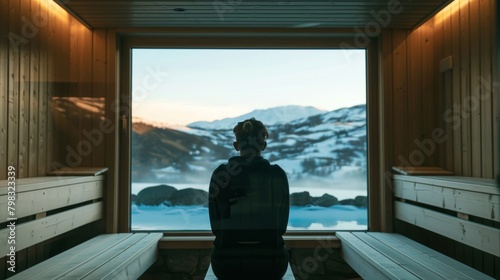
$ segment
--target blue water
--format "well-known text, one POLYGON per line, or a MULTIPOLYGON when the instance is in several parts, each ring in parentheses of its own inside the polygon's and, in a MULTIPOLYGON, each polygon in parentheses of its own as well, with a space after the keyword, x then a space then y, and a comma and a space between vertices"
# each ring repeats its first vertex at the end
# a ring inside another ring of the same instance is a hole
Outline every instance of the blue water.
MULTIPOLYGON (((132 205, 132 230, 210 230, 210 224, 208 216, 208 208, 200 206, 140 206, 132 205)), ((290 210, 290 217, 288 225, 288 230, 367 230, 367 209, 350 206, 337 205, 330 207, 321 207, 317 206, 303 207, 292 206, 290 210)))

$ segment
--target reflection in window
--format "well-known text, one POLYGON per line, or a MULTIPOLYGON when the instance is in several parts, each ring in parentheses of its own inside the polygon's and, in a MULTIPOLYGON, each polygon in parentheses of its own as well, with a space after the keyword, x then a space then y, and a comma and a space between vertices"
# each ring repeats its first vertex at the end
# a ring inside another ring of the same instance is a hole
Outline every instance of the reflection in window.
POLYGON ((282 167, 286 172, 290 183, 291 207, 288 230, 338 230, 367 229, 367 214, 366 62, 364 50, 313 50, 229 49, 132 49, 132 137, 131 141, 132 207, 132 230, 210 230, 207 203, 207 194, 211 173, 217 166, 236 154, 232 146, 234 139, 232 129, 237 122, 252 117, 264 122, 270 133, 267 149, 262 153, 265 158, 282 167))

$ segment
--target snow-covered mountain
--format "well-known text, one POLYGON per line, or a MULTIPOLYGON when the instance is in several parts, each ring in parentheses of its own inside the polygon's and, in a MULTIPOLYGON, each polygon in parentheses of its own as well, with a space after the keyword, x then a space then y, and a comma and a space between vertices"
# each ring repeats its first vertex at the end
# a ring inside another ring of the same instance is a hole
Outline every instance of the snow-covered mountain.
POLYGON ((262 121, 266 125, 273 125, 286 123, 291 121, 308 117, 314 115, 320 114, 326 112, 311 106, 287 105, 289 106, 282 106, 265 109, 259 109, 237 117, 227 118, 210 122, 203 121, 195 122, 188 124, 187 127, 192 128, 208 130, 217 129, 223 129, 232 128, 239 122, 253 117, 258 120, 262 121))
POLYGON ((213 122, 197 122, 189 125, 190 130, 179 130, 157 127, 142 123, 134 123, 132 137, 132 173, 133 181, 153 180, 162 179, 189 182, 201 178, 205 181, 215 167, 227 161, 228 157, 236 154, 232 146, 234 139, 232 129, 237 122, 252 117, 263 121, 270 133, 268 144, 263 156, 280 165, 287 173, 289 180, 324 179, 328 180, 349 177, 361 178, 366 175, 366 105, 359 105, 327 112, 310 107, 288 106, 254 111, 236 118, 230 118, 213 122))

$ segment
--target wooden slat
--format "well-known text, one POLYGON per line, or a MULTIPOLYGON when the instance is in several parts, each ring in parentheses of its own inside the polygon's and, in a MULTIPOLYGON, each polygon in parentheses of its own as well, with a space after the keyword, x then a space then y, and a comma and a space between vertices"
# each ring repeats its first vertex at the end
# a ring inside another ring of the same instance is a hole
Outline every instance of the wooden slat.
POLYGON ((90 240, 53 257, 31 268, 16 275, 13 279, 80 279, 136 279, 151 265, 156 261, 157 255, 157 242, 162 235, 161 233, 128 233, 124 234, 114 234, 100 235, 90 240))
POLYGON ((500 241, 498 237, 500 234, 500 230, 475 223, 463 220, 444 214, 435 211, 412 205, 396 201, 395 204, 395 217, 406 222, 439 234, 481 250, 487 252, 496 256, 500 256, 500 251, 497 250, 500 248, 500 241))
MULTIPOLYGON (((44 241, 61 234, 69 231, 78 227, 100 219, 103 217, 103 202, 98 202, 92 204, 80 207, 57 214, 49 216, 45 218, 24 223, 16 226, 16 251, 22 250, 40 242, 44 241)), ((8 248, 7 237, 9 232, 8 228, 0 231, 0 250, 5 256, 8 252, 8 248)))
MULTIPOLYGON (((17 177, 20 178, 28 177, 29 157, 28 151, 29 145, 29 102, 30 90, 29 86, 30 70, 30 50, 31 40, 25 37, 28 42, 20 44, 19 49, 20 60, 19 71, 19 80, 17 81, 19 84, 19 110, 18 147, 18 160, 17 177)), ((21 16, 26 18, 27 15, 29 19, 31 1, 22 1, 20 4, 21 16)), ((24 22, 20 21, 22 25, 22 31, 19 35, 24 36, 26 34, 24 22)))
MULTIPOLYGON (((96 181, 102 181, 105 177, 101 175, 99 176, 76 176, 60 177, 50 176, 40 177, 24 178, 16 180, 16 191, 17 193, 43 189, 61 186, 75 184, 91 182, 96 181)), ((7 195, 7 180, 2 180, 0 183, 0 195, 7 195)))
MULTIPOLYGON (((64 186, 25 192, 17 192, 17 196, 15 202, 17 206, 16 209, 16 218, 20 218, 68 206, 103 197, 104 190, 103 181, 95 181, 93 182, 89 182, 64 186)), ((7 196, 0 196, 0 209, 7 209, 7 196)), ((5 222, 9 216, 7 215, 7 211, 2 211, 0 214, 0 221, 5 222)))
POLYGON ((364 279, 368 280, 372 279, 376 280, 385 279, 419 279, 419 278, 387 258, 382 254, 371 247, 349 232, 337 232, 336 235, 341 239, 342 245, 342 254, 345 261, 364 279))
MULTIPOLYGON (((407 98, 408 117, 407 122, 408 132, 406 140, 408 142, 410 154, 420 153, 420 150, 416 144, 416 142, 422 140, 423 133, 422 129, 423 125, 423 101, 422 96, 424 96, 422 85, 422 78, 423 74, 422 67, 422 33, 423 27, 420 27, 411 33, 408 38, 408 73, 408 100, 407 98)), ((411 157, 414 159, 423 160, 420 162, 412 163, 412 165, 421 165, 425 158, 421 157, 411 157)))
MULTIPOLYGON (((442 60, 444 58, 451 57, 453 63, 452 51, 451 44, 452 39, 450 6, 447 6, 444 10, 440 12, 441 19, 443 22, 443 38, 442 40, 444 47, 442 60)), ((445 163, 444 167, 448 170, 453 170, 453 163, 454 159, 453 148, 453 132, 452 123, 445 119, 444 126, 446 138, 444 153, 445 151, 445 163)), ((445 100, 443 116, 449 112, 451 112, 453 108, 453 102, 452 98, 453 94, 452 89, 453 84, 452 81, 452 69, 449 70, 441 74, 443 78, 443 89, 445 100)))
POLYGON ((460 9, 459 27, 460 33, 460 90, 462 110, 460 110, 459 114, 461 118, 462 146, 461 144, 462 158, 462 176, 472 176, 472 141, 471 139, 472 135, 470 113, 470 84, 471 80, 470 63, 470 44, 469 13, 468 4, 469 0, 459 0, 461 8, 460 9))
POLYGON ((408 165, 408 164, 400 163, 402 159, 409 161, 410 165, 417 165, 409 160, 408 141, 400 135, 407 135, 407 101, 407 63, 406 65, 407 58, 406 43, 407 45, 406 32, 402 31, 393 31, 393 54, 393 93, 393 116, 398 116, 393 118, 393 126, 394 156, 397 157, 393 160, 399 165, 408 165))
MULTIPOLYGON (((100 123, 105 116, 104 107, 104 103, 106 95, 106 42, 107 44, 106 37, 107 31, 103 29, 93 31, 93 43, 92 80, 92 94, 94 107, 101 109, 94 113, 93 111, 91 121, 92 129, 100 130, 100 123)), ((106 153, 105 150, 106 140, 103 134, 102 140, 97 145, 93 145, 93 151, 91 155, 93 166, 101 166, 105 165, 105 157, 106 153)))
POLYGON ((470 45, 470 106, 471 132, 471 175, 474 177, 482 177, 482 160, 481 145, 483 136, 483 132, 481 130, 481 104, 479 86, 480 88, 480 61, 481 63, 480 54, 480 33, 481 35, 479 17, 481 16, 479 13, 479 1, 469 1, 469 5, 470 15, 469 19, 470 45))
MULTIPOLYGON (((13 165, 17 170, 18 166, 18 151, 19 147, 18 145, 19 141, 18 137, 19 115, 19 80, 20 82, 19 73, 20 51, 18 44, 22 43, 19 41, 14 41, 17 42, 9 47, 9 55, 8 92, 8 128, 7 135, 8 139, 7 148, 7 155, 8 165, 13 165)), ((11 36, 18 36, 21 34, 21 29, 19 20, 20 16, 20 1, 9 0, 9 29, 11 36)), ((17 37, 13 40, 20 39, 17 37)))
MULTIPOLYGON (((53 99, 55 95, 55 83, 57 79, 56 72, 57 65, 55 63, 57 60, 57 55, 55 45, 57 34, 55 34, 55 27, 57 24, 57 15, 50 12, 50 8, 51 2, 48 0, 44 0, 47 8, 47 25, 46 41, 47 65, 46 64, 47 70, 46 78, 47 76, 46 95, 46 111, 45 118, 46 128, 45 132, 46 146, 46 161, 45 165, 48 172, 56 168, 53 167, 55 161, 58 162, 65 162, 55 156, 54 147, 57 143, 54 125, 53 110, 54 110, 53 99)), ((56 151, 62 150, 60 149, 56 151)))
POLYGON ((9 47, 8 40, 5 39, 8 33, 8 1, 0 1, 0 32, 1 36, 4 36, 4 39, 0 40, 0 180, 7 178, 8 156, 8 145, 7 147, 8 139, 8 98, 9 98, 8 91, 8 80, 9 67, 8 63, 9 57, 9 47))
POLYGON ((480 178, 465 177, 459 176, 414 176, 394 175, 394 180, 405 181, 426 184, 446 187, 454 189, 471 191, 484 193, 489 194, 500 195, 500 191, 497 187, 496 181, 492 179, 480 178))
MULTIPOLYGON (((52 270, 50 274, 43 275, 44 278, 51 279, 65 278, 72 279, 80 279, 86 276, 95 269, 105 263, 113 259, 125 251, 138 241, 139 243, 143 235, 135 235, 131 234, 121 242, 113 245, 114 246, 106 246, 99 248, 94 257, 90 258, 78 259, 73 263, 66 263, 67 267, 58 269, 58 268, 52 270)), ((114 263, 115 267, 119 264, 118 263, 114 263)), ((100 278, 92 278, 96 280, 100 278)))
MULTIPOLYGON (((48 40, 42 39, 48 37, 48 25, 45 21, 39 28, 40 36, 41 40, 40 44, 39 75, 39 93, 38 116, 37 118, 38 122, 38 133, 37 137, 38 147, 37 151, 38 155, 37 161, 38 163, 38 176, 44 175, 47 171, 47 122, 48 86, 47 79, 48 81, 48 40)), ((40 0, 40 15, 42 19, 48 20, 48 12, 45 5, 47 0, 40 0)))
POLYGON ((495 221, 500 222, 500 195, 495 195, 491 194, 474 192, 475 191, 457 190, 438 186, 395 180, 395 197, 397 197, 441 208, 468 214, 495 221))
POLYGON ((452 124, 453 132, 453 145, 454 165, 453 170, 456 175, 463 175, 462 166, 462 128, 460 120, 461 112, 456 110, 456 106, 461 106, 460 85, 460 70, 461 52, 460 37, 459 6, 459 1, 456 1, 451 4, 451 39, 453 63, 452 78, 452 92, 453 112, 445 120, 452 124))
POLYGON ((365 232, 354 232, 353 235, 360 239, 360 240, 379 252, 385 257, 397 264, 399 264, 406 270, 422 279, 448 279, 453 278, 454 274, 450 274, 450 270, 444 269, 441 271, 437 271, 429 269, 425 262, 421 262, 419 258, 415 259, 409 256, 404 252, 397 250, 397 244, 385 244, 371 235, 371 233, 365 232))
MULTIPOLYGON (((82 279, 87 279, 91 280, 96 279, 137 279, 156 261, 158 254, 158 242, 162 235, 161 233, 151 233, 147 234, 133 234, 141 237, 140 241, 129 243, 129 247, 118 255, 108 261, 105 259, 101 262, 97 261, 93 258, 94 265, 100 267, 88 273, 82 265, 78 269, 79 271, 75 270, 66 276, 80 275, 77 273, 82 272, 87 275, 82 279)), ((106 251, 106 255, 109 255, 109 251, 106 251)), ((89 270, 92 270, 92 265, 89 270)))
POLYGON ((494 162, 495 155, 493 146, 494 144, 494 135, 497 128, 493 126, 494 118, 492 106, 496 106, 493 100, 492 85, 492 39, 493 35, 492 30, 492 23, 494 18, 493 13, 492 1, 488 0, 482 0, 478 2, 480 6, 478 13, 480 13, 479 19, 480 21, 479 25, 480 41, 480 75, 478 83, 480 99, 480 108, 481 116, 480 120, 481 132, 481 160, 482 172, 481 177, 486 178, 494 178, 494 162))
POLYGON ((438 274, 447 279, 492 279, 492 278, 461 263, 421 244, 399 234, 371 232, 372 233, 367 233, 378 241, 404 255, 413 262, 417 262, 438 274))
MULTIPOLYGON (((29 133, 28 156, 28 168, 27 177, 31 177, 38 176, 38 157, 39 153, 38 148, 38 133, 39 117, 38 113, 40 94, 39 90, 40 84, 40 74, 39 70, 40 64, 40 43, 41 39, 40 35, 39 24, 32 23, 36 28, 36 34, 31 40, 30 60, 29 95, 29 133)), ((30 15, 38 15, 40 12, 40 3, 36 1, 31 1, 31 8, 30 15)))
POLYGON ((130 187, 125 190, 119 190, 119 186, 118 169, 120 164, 119 157, 118 148, 121 144, 119 133, 119 113, 118 106, 121 95, 117 92, 117 78, 116 73, 119 72, 118 67, 116 31, 112 29, 107 29, 106 46, 106 94, 104 118, 105 122, 109 122, 114 129, 103 132, 104 136, 104 141, 105 159, 106 165, 113 171, 107 177, 107 207, 106 211, 107 215, 106 219, 108 232, 114 232, 118 231, 119 218, 119 204, 131 205, 130 198, 130 187), (124 199, 120 200, 119 197, 120 192, 126 193, 124 199))
POLYGON ((88 260, 94 258, 104 248, 111 247, 115 244, 119 243, 131 235, 129 234, 112 234, 108 235, 100 235, 61 253, 27 270, 17 274, 10 279, 15 280, 39 279, 40 275, 49 274, 52 269, 61 269, 65 267, 69 270, 73 268, 69 264, 77 264, 81 263, 86 259, 88 260))
POLYGON ((434 63, 433 21, 428 21, 421 26, 422 32, 421 44, 422 52, 422 105, 422 127, 421 146, 419 150, 424 157, 424 166, 436 166, 437 164, 436 158, 438 154, 436 149, 440 149, 432 139, 432 131, 439 126, 436 120, 436 114, 441 111, 438 105, 437 93, 434 86, 434 71, 436 68, 437 63, 434 63), (435 146, 428 144, 429 140, 435 146))

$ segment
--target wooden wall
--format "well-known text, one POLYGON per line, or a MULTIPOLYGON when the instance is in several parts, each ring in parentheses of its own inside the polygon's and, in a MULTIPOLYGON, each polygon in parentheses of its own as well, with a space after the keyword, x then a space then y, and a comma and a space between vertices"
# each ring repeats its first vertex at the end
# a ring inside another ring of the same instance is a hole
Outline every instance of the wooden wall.
POLYGON ((16 176, 20 178, 46 175, 47 171, 63 167, 94 166, 107 166, 106 151, 108 136, 113 127, 102 123, 111 115, 104 108, 113 101, 106 99, 108 91, 114 93, 115 70, 114 63, 116 54, 115 33, 111 30, 88 30, 51 0, 5 0, 0 2, 0 179, 6 179, 8 166, 11 165, 17 168, 16 176))
MULTIPOLYGON (((60 167, 97 166, 109 166, 113 164, 114 153, 106 153, 113 150, 116 115, 113 110, 106 110, 113 102, 115 77, 116 36, 113 30, 90 30, 71 17, 51 0, 1 0, 0 5, 0 180, 7 180, 7 167, 13 165, 16 169, 16 178, 46 176, 47 172, 60 167), (105 120, 113 120, 112 126, 105 120)), ((65 241, 58 240, 18 252, 18 265, 20 269, 30 266, 63 249, 65 241)), ((81 229, 85 232, 74 231, 64 237, 73 245, 103 231, 102 225, 81 229)), ((1 257, 0 279, 5 278, 5 260, 1 257)), ((108 188, 108 197, 114 197, 114 188, 108 188)), ((106 207, 116 207, 112 198, 106 207)), ((115 184, 111 174, 108 178, 108 184, 115 184)), ((107 220, 114 215, 111 210, 107 220)), ((107 231, 113 231, 112 224, 107 231)))
POLYGON ((494 84, 500 83, 499 76, 494 81, 493 70, 494 53, 493 44, 494 12, 494 0, 456 0, 417 29, 412 31, 402 30, 385 30, 381 35, 383 78, 383 89, 387 118, 390 123, 386 132, 387 138, 393 141, 388 147, 388 165, 437 166, 453 171, 455 175, 485 178, 494 178, 498 165, 498 134, 494 128, 498 126, 498 108, 494 106, 496 97, 492 91, 494 84), (440 70, 441 60, 451 56, 452 68, 440 70))
MULTIPOLYGON (((395 165, 412 166, 439 166, 452 171, 459 176, 469 176, 481 178, 494 178, 498 175, 499 151, 498 139, 499 115, 497 104, 500 77, 494 75, 495 46, 494 42, 495 0, 456 0, 415 30, 385 30, 381 36, 382 90, 384 97, 385 128, 386 152, 386 164, 388 168, 395 165), (444 60, 451 57, 453 67, 447 68, 444 60)), ((498 258, 432 233, 399 221, 394 221, 394 230, 453 257, 477 269, 498 277, 500 262, 498 258)))

